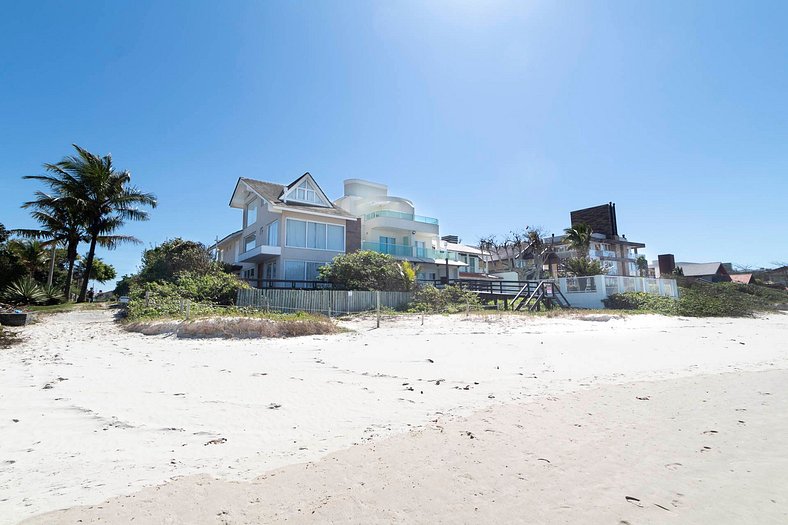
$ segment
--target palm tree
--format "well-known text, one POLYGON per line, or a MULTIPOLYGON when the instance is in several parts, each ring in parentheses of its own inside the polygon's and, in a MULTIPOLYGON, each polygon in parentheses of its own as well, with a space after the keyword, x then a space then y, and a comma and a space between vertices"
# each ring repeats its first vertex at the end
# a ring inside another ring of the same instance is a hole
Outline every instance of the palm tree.
POLYGON ((648 276, 648 263, 647 258, 643 255, 639 255, 636 260, 636 264, 638 268, 641 277, 645 277, 648 276))
POLYGON ((46 267, 47 259, 47 253, 43 245, 39 242, 35 240, 14 240, 9 243, 9 249, 17 258, 19 262, 25 269, 27 273, 30 277, 34 277, 36 273, 40 272, 46 267))
POLYGON ((545 247, 544 241, 542 239, 542 232, 540 228, 527 228, 527 240, 533 256, 534 268, 535 269, 534 278, 541 281, 543 271, 545 247))
POLYGON ((33 208, 31 215, 41 225, 41 229, 20 229, 14 230, 16 234, 35 239, 45 239, 44 245, 50 245, 53 249, 58 245, 66 245, 67 275, 64 290, 64 296, 69 300, 75 264, 78 254, 79 243, 87 240, 85 229, 80 221, 77 202, 73 199, 50 195, 40 191, 35 193, 36 199, 23 204, 22 208, 33 208))
POLYGON ((587 257, 589 252, 593 232, 591 227, 585 223, 578 223, 564 230, 565 236, 564 243, 569 245, 570 248, 578 252, 583 257, 587 257))
MULTIPOLYGON (((81 223, 85 229, 89 243, 89 249, 85 263, 86 274, 91 275, 97 244, 112 250, 122 242, 141 243, 136 237, 125 235, 115 235, 114 232, 124 225, 126 220, 148 220, 148 212, 137 208, 141 205, 155 207, 157 203, 154 194, 144 193, 130 185, 131 177, 129 171, 118 171, 113 167, 111 155, 98 156, 74 144, 77 154, 66 157, 56 164, 44 165, 51 175, 31 176, 26 177, 44 182, 54 189, 57 194, 74 201, 81 223)), ((84 279, 77 300, 84 303, 87 292, 88 280, 84 279)))

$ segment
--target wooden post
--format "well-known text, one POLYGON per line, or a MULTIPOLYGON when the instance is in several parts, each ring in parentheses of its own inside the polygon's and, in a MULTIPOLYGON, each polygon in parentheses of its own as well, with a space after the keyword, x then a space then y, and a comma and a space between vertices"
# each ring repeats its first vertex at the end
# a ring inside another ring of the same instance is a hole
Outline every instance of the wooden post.
POLYGON ((146 307, 149 307, 150 305, 150 291, 148 290, 146 290, 145 295, 145 303, 146 307))
POLYGON ((376 291, 376 302, 377 322, 377 326, 375 327, 379 328, 380 326, 380 291, 376 291))
POLYGON ((190 312, 191 302, 189 301, 187 301, 186 306, 186 320, 188 320, 190 316, 190 312))
POLYGON ((184 310, 184 300, 182 297, 179 301, 179 313, 182 314, 183 314, 184 310))

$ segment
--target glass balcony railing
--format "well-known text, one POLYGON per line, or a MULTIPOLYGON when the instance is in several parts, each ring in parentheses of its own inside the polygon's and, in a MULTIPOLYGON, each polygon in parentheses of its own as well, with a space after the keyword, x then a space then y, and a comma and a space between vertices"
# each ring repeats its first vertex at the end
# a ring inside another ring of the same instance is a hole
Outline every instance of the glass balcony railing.
POLYGON ((362 249, 382 253, 389 254, 395 257, 410 257, 430 259, 447 259, 455 261, 458 260, 458 253, 412 246, 370 242, 364 241, 362 244, 362 249))
POLYGON ((594 257, 598 257, 613 258, 617 257, 615 251, 607 250, 589 250, 589 256, 594 257))
POLYGON ((435 225, 439 225, 438 219, 429 217, 423 216, 388 210, 379 210, 366 214, 364 217, 365 220, 370 220, 379 217, 383 217, 394 218, 435 225))

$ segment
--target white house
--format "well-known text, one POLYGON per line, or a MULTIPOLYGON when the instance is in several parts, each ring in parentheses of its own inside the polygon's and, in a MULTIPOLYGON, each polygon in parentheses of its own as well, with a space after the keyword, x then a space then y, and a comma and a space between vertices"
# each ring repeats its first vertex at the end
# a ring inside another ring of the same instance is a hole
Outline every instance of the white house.
POLYGON ((388 195, 388 189, 386 185, 359 179, 346 179, 344 183, 344 195, 335 201, 336 205, 345 210, 350 214, 361 219, 361 249, 389 254, 397 259, 409 261, 418 266, 418 278, 422 280, 435 280, 443 278, 458 279, 459 269, 465 266, 456 252, 447 250, 447 243, 440 238, 438 219, 417 215, 413 203, 408 199, 388 195))
POLYGON ((241 229, 213 245, 218 261, 240 267, 239 274, 254 286, 261 287, 276 286, 275 280, 310 281, 317 279, 319 267, 330 262, 336 255, 360 249, 360 221, 353 215, 332 203, 309 172, 287 185, 239 177, 230 200, 230 207, 242 210, 241 229))

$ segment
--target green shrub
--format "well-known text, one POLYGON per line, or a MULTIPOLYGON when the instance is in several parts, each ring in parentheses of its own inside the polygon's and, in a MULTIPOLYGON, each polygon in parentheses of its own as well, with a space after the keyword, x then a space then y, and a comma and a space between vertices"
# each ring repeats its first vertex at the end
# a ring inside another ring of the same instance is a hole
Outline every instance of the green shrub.
POLYGON ((358 251, 351 253, 338 255, 330 263, 319 268, 320 279, 334 284, 348 290, 408 291, 413 288, 415 282, 416 270, 409 262, 399 262, 390 255, 369 251, 358 251))
POLYGON ((46 301, 47 297, 39 284, 32 277, 26 276, 6 286, 2 293, 3 299, 10 303, 19 305, 26 304, 38 304, 46 301))
POLYGON ((432 285, 426 285, 418 288, 414 294, 413 300, 410 305, 410 309, 415 311, 430 312, 440 312, 453 313, 462 311, 469 307, 478 307, 480 303, 477 294, 464 290, 458 286, 450 285, 439 289, 432 285))
POLYGON ((212 273, 201 275, 188 272, 179 274, 175 284, 177 292, 183 297, 194 301, 215 303, 222 305, 229 305, 234 304, 239 288, 250 288, 247 283, 241 281, 232 274, 223 273, 212 273))
POLYGON ((45 297, 45 303, 48 305, 54 305, 62 303, 64 301, 63 290, 59 286, 51 285, 42 285, 41 290, 45 297))
POLYGON ((144 283, 132 280, 129 287, 130 302, 127 311, 127 316, 131 319, 169 317, 182 317, 184 313, 182 301, 190 301, 190 314, 194 316, 206 315, 215 312, 224 311, 226 306, 234 304, 239 289, 249 288, 248 284, 239 280, 233 274, 217 273, 200 275, 184 272, 179 275, 175 282, 164 281, 144 283))
POLYGON ((669 315, 679 315, 691 317, 746 317, 760 311, 772 311, 779 307, 788 303, 788 293, 756 285, 746 285, 735 283, 707 283, 699 281, 692 282, 685 280, 679 289, 680 295, 678 300, 671 298, 640 292, 630 292, 612 295, 604 300, 605 307, 615 309, 628 309, 648 311, 669 315))
POLYGON ((649 311, 669 315, 675 315, 678 310, 678 306, 677 302, 674 298, 657 295, 644 292, 626 292, 624 293, 614 294, 603 300, 605 307, 612 309, 637 310, 649 311))

